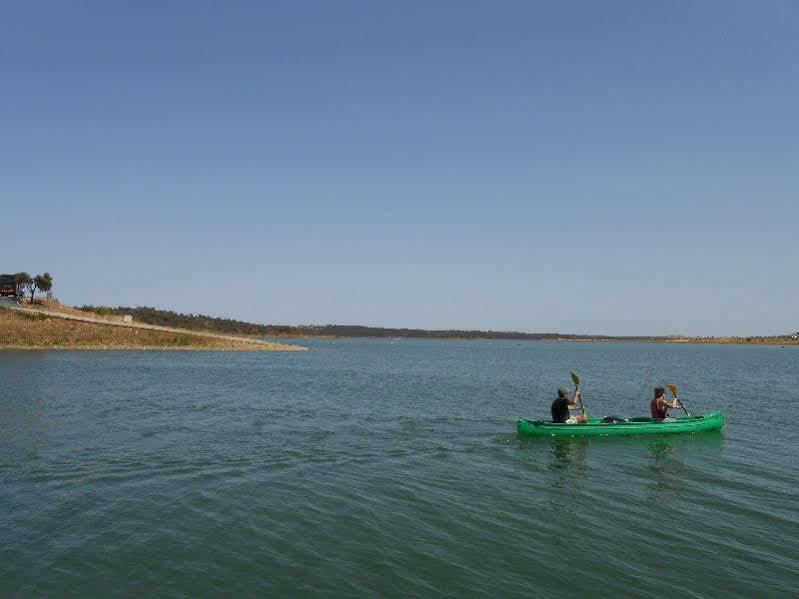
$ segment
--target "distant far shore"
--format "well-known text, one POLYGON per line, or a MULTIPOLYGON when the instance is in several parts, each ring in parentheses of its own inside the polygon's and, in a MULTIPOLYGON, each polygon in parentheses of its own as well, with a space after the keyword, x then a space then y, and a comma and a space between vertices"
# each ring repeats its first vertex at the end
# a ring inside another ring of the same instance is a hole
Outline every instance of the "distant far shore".
POLYGON ((730 344, 799 345, 799 336, 731 336, 719 337, 697 336, 625 336, 552 333, 528 333, 513 331, 497 331, 449 329, 431 330, 415 328, 395 328, 337 324, 313 325, 283 325, 254 323, 199 314, 188 314, 148 307, 110 307, 85 305, 79 308, 83 312, 93 313, 112 318, 120 318, 127 313, 137 322, 238 335, 255 338, 333 339, 340 338, 384 338, 401 339, 408 338, 464 340, 493 340, 599 342, 629 342, 699 344, 730 344))
POLYGON ((790 336, 759 336, 737 337, 685 337, 667 338, 665 343, 688 344, 732 344, 755 345, 799 345, 799 338, 796 337, 790 336))
POLYGON ((799 334, 774 336, 627 336, 444 329, 436 330, 332 324, 320 325, 281 325, 253 323, 198 314, 186 314, 149 307, 112 307, 86 305, 74 308, 63 305, 54 300, 38 300, 32 307, 26 299, 21 306, 48 314, 27 314, 28 318, 52 317, 56 315, 71 319, 72 325, 44 326, 24 332, 18 319, 24 311, 15 311, 16 317, 0 315, 0 349, 143 349, 166 350, 171 349, 229 351, 292 351, 305 349, 294 345, 267 342, 263 339, 335 339, 342 338, 473 340, 489 341, 497 340, 565 342, 625 342, 683 344, 799 345, 799 334), (90 331, 91 326, 101 327, 90 331))
POLYGON ((788 336, 774 337, 635 337, 613 336, 590 337, 574 336, 552 337, 534 337, 518 338, 514 337, 446 336, 403 335, 390 336, 350 335, 304 335, 278 334, 268 336, 272 338, 297 339, 432 339, 446 341, 490 341, 503 340, 560 343, 641 343, 686 345, 695 344, 762 345, 799 345, 799 339, 788 336))

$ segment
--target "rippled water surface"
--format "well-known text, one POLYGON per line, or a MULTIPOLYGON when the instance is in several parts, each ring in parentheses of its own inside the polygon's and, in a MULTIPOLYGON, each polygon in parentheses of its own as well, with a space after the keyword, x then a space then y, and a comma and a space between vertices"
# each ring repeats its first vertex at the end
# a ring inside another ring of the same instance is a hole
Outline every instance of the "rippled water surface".
POLYGON ((0 593, 4 596, 215 596, 225 594, 275 596, 560 596, 587 594, 655 596, 789 596, 799 592, 799 438, 796 423, 799 348, 612 344, 337 340, 307 342, 313 350, 302 354, 96 352, 0 353, 0 593), (555 387, 569 383, 569 369, 583 377, 585 402, 592 414, 645 415, 654 384, 679 383, 687 405, 699 413, 723 408, 729 424, 720 434, 579 440, 521 440, 514 434, 517 416, 546 417, 555 387))

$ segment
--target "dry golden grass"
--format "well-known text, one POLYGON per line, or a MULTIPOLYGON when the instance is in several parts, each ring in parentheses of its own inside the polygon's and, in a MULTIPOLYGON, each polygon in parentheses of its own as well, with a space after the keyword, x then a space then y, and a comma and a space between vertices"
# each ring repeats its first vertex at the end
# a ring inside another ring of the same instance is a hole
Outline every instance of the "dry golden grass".
POLYGON ((269 351, 302 349, 295 346, 276 344, 267 344, 218 338, 187 333, 158 331, 148 329, 106 325, 65 319, 37 314, 0 309, 0 349, 109 349, 192 350, 269 351))
POLYGON ((42 310, 87 318, 92 318, 98 320, 121 322, 124 320, 122 315, 115 315, 111 314, 103 315, 94 312, 86 311, 63 305, 57 299, 35 298, 34 303, 30 304, 29 298, 24 298, 20 303, 23 308, 42 310))

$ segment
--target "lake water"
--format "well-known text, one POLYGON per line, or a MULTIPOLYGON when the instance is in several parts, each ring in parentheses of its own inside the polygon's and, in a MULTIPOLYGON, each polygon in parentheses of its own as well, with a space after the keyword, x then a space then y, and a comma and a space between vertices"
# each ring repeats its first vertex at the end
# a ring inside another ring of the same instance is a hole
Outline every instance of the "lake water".
POLYGON ((796 424, 799 347, 774 347, 401 340, 319 340, 306 353, 0 352, 0 593, 4 596, 354 596, 585 596, 794 596, 799 590, 799 436, 796 424), (569 384, 569 370, 579 372, 590 414, 646 415, 654 385, 677 382, 688 407, 700 413, 723 408, 728 424, 721 433, 581 440, 522 440, 515 435, 516 417, 547 417, 556 387, 569 384))

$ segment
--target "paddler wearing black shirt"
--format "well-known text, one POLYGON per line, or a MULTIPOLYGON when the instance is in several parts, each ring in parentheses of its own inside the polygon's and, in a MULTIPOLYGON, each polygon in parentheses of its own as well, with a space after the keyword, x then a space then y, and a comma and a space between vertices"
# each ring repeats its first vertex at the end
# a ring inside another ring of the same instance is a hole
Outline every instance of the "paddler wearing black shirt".
POLYGON ((575 393, 575 397, 573 402, 569 402, 569 393, 567 389, 563 388, 559 388, 557 392, 557 397, 553 402, 551 407, 552 421, 556 423, 582 423, 587 420, 583 414, 570 415, 569 411, 581 411, 581 407, 577 404, 580 393, 579 388, 575 393))

